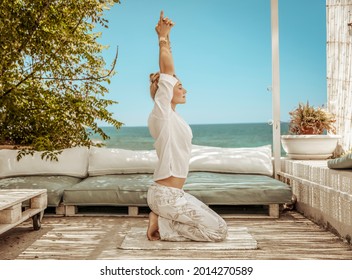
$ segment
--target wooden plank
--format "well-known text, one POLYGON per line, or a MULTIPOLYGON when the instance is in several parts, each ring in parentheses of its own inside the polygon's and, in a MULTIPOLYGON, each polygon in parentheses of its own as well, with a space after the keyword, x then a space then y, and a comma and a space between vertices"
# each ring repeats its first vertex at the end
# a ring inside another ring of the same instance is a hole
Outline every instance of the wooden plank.
POLYGON ((221 217, 225 219, 272 219, 275 217, 272 217, 266 214, 220 214, 221 217))
POLYGON ((278 218, 279 216, 279 204, 270 204, 269 207, 269 216, 272 218, 278 218))
POLYGON ((1 196, 0 205, 0 210, 4 209, 30 199, 35 196, 45 193, 48 190, 44 189, 35 189, 37 190, 31 189, 0 189, 0 198, 1 196))
POLYGON ((30 208, 42 209, 47 207, 47 193, 45 192, 46 193, 42 193, 32 198, 31 197, 30 204, 30 208))
POLYGON ((15 221, 12 223, 0 224, 0 234, 1 234, 17 226, 35 215, 44 210, 42 209, 27 209, 27 210, 21 213, 21 217, 19 220, 15 221))
POLYGON ((77 211, 77 207, 73 205, 65 205, 65 215, 68 216, 73 216, 75 215, 77 211))
POLYGON ((138 216, 139 209, 138 207, 130 206, 128 208, 128 215, 131 216, 138 216))
MULTIPOLYGON (((139 209, 141 208, 145 208, 145 206, 140 207, 136 206, 126 206, 126 212, 116 212, 107 210, 106 212, 98 210, 97 212, 93 212, 89 211, 90 206, 84 206, 83 210, 79 206, 71 205, 61 205, 56 208, 56 215, 75 216, 79 217, 90 216, 102 216, 135 217, 148 217, 149 211, 147 213, 145 209, 139 209)), ((279 209, 280 209, 279 204, 270 206, 268 205, 249 205, 252 206, 263 206, 263 208, 255 210, 254 211, 249 208, 249 212, 245 208, 239 211, 233 211, 226 209, 221 210, 221 205, 211 205, 210 208, 219 207, 220 210, 215 210, 221 216, 224 218, 264 218, 271 219, 279 217, 280 212, 279 209), (269 210, 266 212, 265 206, 269 210), (272 213, 270 216, 270 210, 271 209, 272 213)))
POLYGON ((65 215, 65 206, 61 204, 55 208, 55 214, 58 215, 65 215))
POLYGON ((12 224, 20 220, 21 218, 22 211, 21 208, 21 203, 19 203, 17 204, 2 210, 0 210, 0 224, 12 224))
POLYGON ((6 190, 0 190, 0 195, 1 199, 0 204, 0 234, 1 234, 10 229, 25 221, 31 217, 41 212, 43 212, 47 205, 47 189, 39 189, 35 190, 29 189, 24 189, 18 190, 12 189, 6 190), (22 202, 26 201, 31 199, 31 203, 35 208, 28 207, 26 211, 22 211, 22 202))
MULTIPOLYGON (((229 228, 242 227, 247 227, 248 231, 258 242, 258 250, 242 250, 208 251, 175 250, 171 252, 167 250, 123 250, 117 248, 122 242, 130 228, 143 226, 147 228, 148 218, 144 217, 120 217, 116 216, 104 217, 91 217, 87 216, 81 217, 44 217, 45 225, 47 232, 39 237, 35 237, 17 253, 13 252, 12 259, 61 259, 65 260, 104 259, 108 260, 116 259, 227 259, 271 260, 278 259, 298 260, 315 259, 352 260, 352 246, 332 233, 315 224, 297 212, 291 211, 281 213, 279 218, 274 220, 265 218, 251 219, 240 218, 232 219, 226 219, 229 228)), ((14 250, 8 242, 2 245, 0 238, 0 252, 10 252, 14 250)), ((12 230, 10 237, 17 241, 16 237, 21 236, 21 230, 17 228, 12 230)))

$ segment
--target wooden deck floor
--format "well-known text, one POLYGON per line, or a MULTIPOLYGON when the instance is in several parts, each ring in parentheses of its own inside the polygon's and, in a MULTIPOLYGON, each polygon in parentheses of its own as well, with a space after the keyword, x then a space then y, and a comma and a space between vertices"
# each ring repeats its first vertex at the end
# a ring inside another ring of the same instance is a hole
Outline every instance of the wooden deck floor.
POLYGON ((0 235, 0 259, 58 259, 71 260, 78 259, 82 260, 141 259, 239 259, 250 260, 309 259, 352 260, 352 246, 341 240, 336 236, 308 220, 298 213, 293 211, 283 213, 279 219, 257 218, 234 218, 226 219, 229 227, 247 227, 258 243, 258 249, 251 250, 201 251, 179 250, 124 250, 116 248, 121 244, 126 233, 132 227, 147 226, 147 219, 110 216, 56 217, 44 217, 41 230, 37 231, 32 230, 30 221, 26 222, 4 234, 0 235))

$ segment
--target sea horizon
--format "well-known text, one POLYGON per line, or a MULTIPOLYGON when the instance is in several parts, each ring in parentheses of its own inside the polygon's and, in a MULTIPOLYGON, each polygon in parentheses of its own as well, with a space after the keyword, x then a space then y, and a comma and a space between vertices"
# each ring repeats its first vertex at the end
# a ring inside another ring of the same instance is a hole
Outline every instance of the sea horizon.
MULTIPOLYGON (((271 125, 270 122, 254 122, 250 121, 248 122, 233 122, 209 123, 189 123, 190 126, 213 125, 231 125, 254 124, 264 124, 271 125)), ((143 125, 123 125, 119 128, 134 128, 143 127, 147 127, 147 124, 143 125)), ((99 125, 99 128, 113 128, 113 126, 111 125, 99 125)), ((284 125, 289 123, 289 121, 281 121, 281 125, 284 125)))
MULTIPOLYGON (((256 147, 273 144, 272 124, 261 122, 263 123, 258 122, 254 123, 233 123, 211 124, 190 124, 193 135, 192 144, 197 145, 229 148, 252 147, 256 147)), ((147 126, 123 126, 119 129, 109 126, 99 126, 111 138, 104 141, 97 135, 93 135, 92 140, 97 143, 101 143, 108 148, 117 148, 135 150, 149 150, 153 149, 154 140, 151 136, 147 126)), ((288 134, 288 123, 282 121, 281 126, 281 134, 288 134)))

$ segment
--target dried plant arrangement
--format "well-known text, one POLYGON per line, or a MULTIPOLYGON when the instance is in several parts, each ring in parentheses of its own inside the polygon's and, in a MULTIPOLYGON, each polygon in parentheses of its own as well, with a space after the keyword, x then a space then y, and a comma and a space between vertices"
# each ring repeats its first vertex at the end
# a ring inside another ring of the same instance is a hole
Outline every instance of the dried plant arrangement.
POLYGON ((298 107, 294 110, 289 113, 290 117, 289 130, 290 134, 298 135, 315 134, 323 134, 325 131, 336 135, 336 130, 334 124, 336 120, 335 116, 322 107, 316 107, 309 105, 309 101, 306 104, 300 103, 298 107))

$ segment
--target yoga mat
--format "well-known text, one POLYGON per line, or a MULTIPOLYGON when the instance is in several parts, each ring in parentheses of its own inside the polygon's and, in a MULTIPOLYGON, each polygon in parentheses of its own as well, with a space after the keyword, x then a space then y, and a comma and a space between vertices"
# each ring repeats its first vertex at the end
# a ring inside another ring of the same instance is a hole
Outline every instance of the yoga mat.
POLYGON ((118 248, 128 250, 240 250, 257 249, 257 242, 254 238, 248 231, 246 227, 240 227, 229 230, 228 235, 225 241, 219 242, 203 242, 191 241, 179 242, 163 241, 159 240, 155 241, 149 241, 146 236, 146 228, 132 227, 125 237, 122 243, 118 248))

